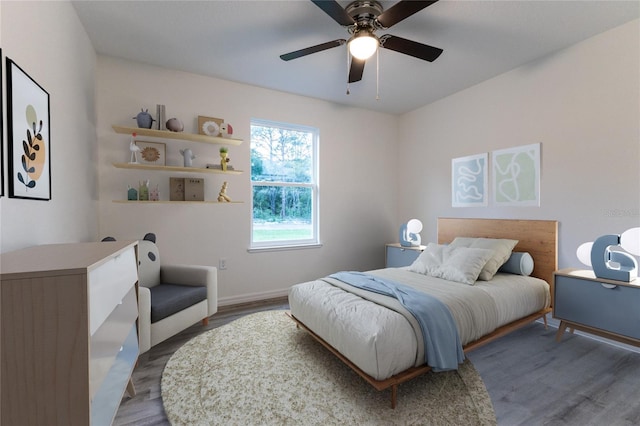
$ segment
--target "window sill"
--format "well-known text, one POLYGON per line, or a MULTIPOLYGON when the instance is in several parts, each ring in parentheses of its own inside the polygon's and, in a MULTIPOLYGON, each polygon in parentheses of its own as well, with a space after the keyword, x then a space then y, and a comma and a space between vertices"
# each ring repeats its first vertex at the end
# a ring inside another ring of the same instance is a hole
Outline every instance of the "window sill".
POLYGON ((251 247, 246 250, 250 253, 264 252, 279 251, 286 251, 293 250, 310 249, 321 248, 323 245, 320 243, 316 243, 312 244, 289 245, 285 246, 273 246, 255 247, 251 247))

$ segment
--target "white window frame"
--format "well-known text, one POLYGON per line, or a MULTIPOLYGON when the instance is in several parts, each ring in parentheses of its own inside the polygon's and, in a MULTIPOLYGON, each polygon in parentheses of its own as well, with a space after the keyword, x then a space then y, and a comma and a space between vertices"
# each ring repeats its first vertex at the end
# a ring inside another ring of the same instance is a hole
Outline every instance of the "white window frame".
POLYGON ((280 250, 321 247, 319 231, 319 159, 319 129, 314 127, 273 121, 269 120, 252 118, 250 122, 250 126, 275 127, 292 131, 307 132, 312 134, 312 153, 313 157, 312 161, 311 182, 307 183, 270 181, 255 181, 250 176, 251 188, 251 213, 250 246, 249 251, 280 250), (293 240, 253 241, 253 210, 254 188, 257 186, 303 187, 311 189, 311 203, 312 237, 304 240, 299 239, 293 240))

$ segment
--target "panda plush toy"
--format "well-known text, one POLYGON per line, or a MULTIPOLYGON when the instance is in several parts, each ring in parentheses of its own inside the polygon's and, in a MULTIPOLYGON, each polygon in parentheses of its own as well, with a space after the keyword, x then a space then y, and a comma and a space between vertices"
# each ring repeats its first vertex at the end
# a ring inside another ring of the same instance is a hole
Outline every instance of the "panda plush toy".
MULTIPOLYGON (((160 284, 160 261, 159 250, 156 244, 156 235, 153 233, 147 233, 138 243, 138 265, 139 285, 150 288, 160 284)), ((106 237, 101 241, 115 241, 115 238, 111 237, 106 237)))

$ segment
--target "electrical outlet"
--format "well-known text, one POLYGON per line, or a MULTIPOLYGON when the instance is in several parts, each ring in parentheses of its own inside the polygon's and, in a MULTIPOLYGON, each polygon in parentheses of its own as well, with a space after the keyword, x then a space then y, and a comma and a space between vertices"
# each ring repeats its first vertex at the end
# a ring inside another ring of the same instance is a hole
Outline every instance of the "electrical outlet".
POLYGON ((219 269, 222 270, 226 270, 227 268, 227 259, 223 257, 219 259, 219 269))

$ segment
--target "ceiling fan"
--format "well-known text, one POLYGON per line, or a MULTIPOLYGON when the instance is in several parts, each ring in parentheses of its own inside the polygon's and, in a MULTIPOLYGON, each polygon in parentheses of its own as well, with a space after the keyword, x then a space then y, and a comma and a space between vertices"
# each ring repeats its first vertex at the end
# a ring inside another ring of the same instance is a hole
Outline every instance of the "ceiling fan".
POLYGON ((439 0, 425 1, 401 0, 385 11, 379 2, 374 0, 357 0, 352 2, 344 9, 334 0, 310 0, 340 25, 346 27, 351 36, 349 40, 339 39, 280 55, 281 60, 288 61, 332 48, 347 44, 352 57, 349 72, 348 83, 361 81, 366 60, 374 54, 379 47, 385 48, 431 62, 438 58, 443 51, 442 49, 399 37, 387 34, 378 37, 375 32, 380 29, 387 29, 439 0))

